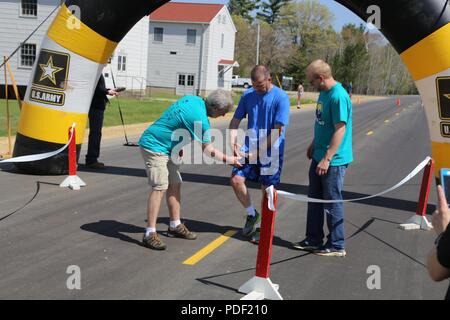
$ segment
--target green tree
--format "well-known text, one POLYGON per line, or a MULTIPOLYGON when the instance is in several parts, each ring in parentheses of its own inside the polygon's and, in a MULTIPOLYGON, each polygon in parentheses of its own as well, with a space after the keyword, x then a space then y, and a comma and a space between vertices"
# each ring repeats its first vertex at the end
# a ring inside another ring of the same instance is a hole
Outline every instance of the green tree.
POLYGON ((334 75, 337 80, 344 83, 352 82, 354 90, 352 91, 360 93, 366 91, 366 81, 370 67, 368 49, 366 45, 366 36, 364 27, 361 25, 358 27, 353 24, 348 24, 342 27, 339 53, 334 58, 331 64, 334 71, 334 75))
POLYGON ((330 62, 337 53, 339 48, 340 36, 336 33, 332 27, 332 23, 334 16, 327 6, 321 4, 317 1, 311 0, 307 0, 300 2, 295 2, 287 4, 282 10, 283 19, 279 22, 284 28, 290 32, 290 36, 295 48, 293 55, 290 58, 287 65, 287 72, 294 77, 294 82, 298 84, 301 80, 307 86, 305 71, 308 64, 315 59, 323 59, 330 62))
POLYGON ((261 0, 260 10, 257 14, 260 19, 266 22, 270 25, 272 25, 278 22, 282 17, 281 13, 283 6, 284 6, 288 4, 293 0, 261 0))
POLYGON ((251 70, 255 64, 256 58, 256 28, 250 24, 248 20, 241 16, 237 15, 233 15, 232 17, 237 30, 235 42, 235 58, 239 63, 240 66, 234 70, 234 73, 240 75, 244 77, 249 77, 251 70))
POLYGON ((258 8, 259 0, 230 0, 228 4, 228 9, 232 15, 244 17, 243 18, 250 22, 252 22, 254 18, 251 14, 252 12, 258 8))

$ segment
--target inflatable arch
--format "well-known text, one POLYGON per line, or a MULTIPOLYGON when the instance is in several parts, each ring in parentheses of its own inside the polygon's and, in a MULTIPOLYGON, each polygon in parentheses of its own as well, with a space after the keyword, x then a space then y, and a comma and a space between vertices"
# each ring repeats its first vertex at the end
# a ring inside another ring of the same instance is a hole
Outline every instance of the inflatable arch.
MULTIPOLYGON (((56 150, 67 142, 67 131, 73 122, 77 123, 77 143, 83 140, 90 100, 104 64, 108 61, 118 43, 139 20, 169 1, 165 0, 66 0, 43 40, 40 53, 28 86, 20 119, 14 150, 14 156, 34 154, 56 150), (44 101, 43 96, 47 97, 49 101, 44 101)), ((436 162, 436 177, 439 177, 439 168, 450 167, 450 7, 446 0, 336 0, 366 21, 372 14, 371 7, 378 6, 381 19, 380 23, 381 31, 398 52, 415 80, 425 107, 432 145, 432 155, 436 162)), ((37 174, 62 174, 67 172, 67 152, 47 160, 18 164, 18 168, 26 173, 37 174)))

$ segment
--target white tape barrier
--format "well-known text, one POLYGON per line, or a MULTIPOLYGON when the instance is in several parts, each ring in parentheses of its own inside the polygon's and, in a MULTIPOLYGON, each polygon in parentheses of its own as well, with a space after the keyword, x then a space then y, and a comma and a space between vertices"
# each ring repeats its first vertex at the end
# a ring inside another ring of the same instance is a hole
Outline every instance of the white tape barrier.
POLYGON ((70 143, 73 137, 73 131, 71 131, 71 134, 68 143, 64 146, 57 150, 52 152, 45 153, 34 155, 22 156, 14 158, 12 158, 0 161, 0 164, 7 163, 15 163, 28 162, 37 161, 49 158, 54 156, 60 153, 66 149, 70 143))
MULTIPOLYGON (((374 195, 355 199, 339 200, 326 200, 311 198, 303 195, 299 195, 283 191, 278 191, 277 189, 277 194, 282 197, 299 201, 303 202, 322 203, 334 203, 347 202, 360 201, 365 200, 383 195, 392 191, 398 188, 403 185, 410 180, 426 167, 430 161, 432 157, 427 157, 424 161, 419 164, 415 169, 396 185, 384 191, 374 195)), ((269 203, 269 209, 273 211, 275 210, 273 200, 273 186, 266 189, 268 195, 269 203)))

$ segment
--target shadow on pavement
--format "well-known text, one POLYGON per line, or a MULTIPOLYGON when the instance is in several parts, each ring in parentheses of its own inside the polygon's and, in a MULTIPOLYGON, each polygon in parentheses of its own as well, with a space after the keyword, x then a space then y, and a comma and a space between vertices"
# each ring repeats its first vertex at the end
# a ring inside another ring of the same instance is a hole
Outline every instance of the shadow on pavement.
MULTIPOLYGON (((114 238, 127 242, 141 246, 141 242, 125 234, 135 234, 137 233, 142 234, 145 232, 145 228, 113 220, 99 220, 101 221, 86 224, 79 227, 83 230, 102 235, 107 237, 114 238)), ((238 228, 231 226, 223 226, 212 223, 188 219, 182 219, 182 222, 192 231, 198 233, 212 233, 223 234, 230 230, 234 230, 238 228)), ((273 241, 273 245, 290 249, 293 249, 291 242, 282 239, 274 235, 273 241)), ((249 239, 238 232, 231 238, 242 241, 248 241, 249 239)), ((169 225, 169 217, 163 217, 158 219, 158 223, 169 225)), ((166 228, 157 232, 166 237, 166 228)))

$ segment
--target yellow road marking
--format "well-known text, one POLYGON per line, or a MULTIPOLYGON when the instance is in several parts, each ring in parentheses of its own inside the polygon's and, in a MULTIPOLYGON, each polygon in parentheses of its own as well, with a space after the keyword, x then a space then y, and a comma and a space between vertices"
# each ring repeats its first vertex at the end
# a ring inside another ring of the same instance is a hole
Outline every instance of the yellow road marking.
POLYGON ((367 134, 367 136, 370 136, 374 134, 374 132, 373 131, 369 131, 367 134))
POLYGON ((399 113, 394 114, 397 116, 398 116, 401 114, 399 113))
POLYGON ((383 122, 388 123, 390 122, 390 120, 386 120, 383 122))
POLYGON ((235 235, 238 232, 235 230, 229 230, 223 235, 222 235, 200 250, 189 258, 184 261, 183 260, 183 264, 190 265, 194 265, 197 263, 210 253, 221 245, 231 237, 235 235))

